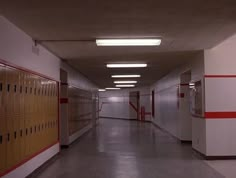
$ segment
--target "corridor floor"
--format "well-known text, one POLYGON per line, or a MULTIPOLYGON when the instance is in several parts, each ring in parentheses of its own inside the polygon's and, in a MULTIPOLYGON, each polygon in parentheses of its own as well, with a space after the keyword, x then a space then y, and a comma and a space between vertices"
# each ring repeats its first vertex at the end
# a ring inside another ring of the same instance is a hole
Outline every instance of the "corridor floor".
POLYGON ((49 165, 41 170, 35 175, 32 177, 41 178, 220 178, 224 177, 221 175, 203 161, 197 158, 195 153, 191 150, 191 145, 182 145, 168 134, 158 129, 149 123, 141 123, 134 121, 130 121, 101 119, 98 126, 72 145, 69 149, 65 150, 49 165))

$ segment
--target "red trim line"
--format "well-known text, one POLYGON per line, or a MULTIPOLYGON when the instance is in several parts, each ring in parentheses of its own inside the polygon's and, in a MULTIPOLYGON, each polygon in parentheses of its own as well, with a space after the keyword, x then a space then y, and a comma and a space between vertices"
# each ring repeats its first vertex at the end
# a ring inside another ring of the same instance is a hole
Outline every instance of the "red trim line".
POLYGON ((23 67, 21 67, 17 65, 10 63, 4 60, 0 59, 0 63, 4 65, 6 65, 6 67, 10 67, 20 70, 27 72, 32 74, 37 75, 44 78, 58 82, 59 82, 59 81, 53 78, 51 78, 47 76, 37 72, 27 69, 23 67))
POLYGON ((184 83, 180 84, 180 86, 189 86, 189 84, 187 83, 184 83))
POLYGON ((206 75, 203 77, 208 78, 236 78, 236 75, 206 75))
POLYGON ((65 104, 68 103, 68 98, 60 98, 60 102, 61 104, 65 104))
POLYGON ((138 113, 138 108, 136 108, 132 102, 129 102, 130 106, 138 113))
POLYGON ((205 112, 205 118, 208 119, 220 119, 235 118, 236 120, 236 112, 205 112))
POLYGON ((57 142, 50 145, 38 152, 27 158, 20 163, 10 168, 1 174, 0 173, 0 177, 1 177, 13 171, 27 162, 33 158, 37 156, 51 147, 59 143, 58 140, 57 142))

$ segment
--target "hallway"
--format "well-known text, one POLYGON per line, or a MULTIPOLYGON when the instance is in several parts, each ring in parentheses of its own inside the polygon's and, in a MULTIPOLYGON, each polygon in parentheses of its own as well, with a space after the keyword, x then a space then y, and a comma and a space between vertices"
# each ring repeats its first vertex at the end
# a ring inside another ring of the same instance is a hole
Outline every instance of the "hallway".
POLYGON ((221 178, 223 177, 203 161, 198 159, 192 150, 191 145, 182 145, 175 139, 168 134, 158 129, 149 123, 139 123, 135 121, 112 120, 106 119, 100 119, 100 122, 98 126, 72 145, 69 149, 62 151, 54 160, 50 165, 35 173, 32 177, 43 178, 75 178, 79 177, 84 178, 173 178, 221 178))

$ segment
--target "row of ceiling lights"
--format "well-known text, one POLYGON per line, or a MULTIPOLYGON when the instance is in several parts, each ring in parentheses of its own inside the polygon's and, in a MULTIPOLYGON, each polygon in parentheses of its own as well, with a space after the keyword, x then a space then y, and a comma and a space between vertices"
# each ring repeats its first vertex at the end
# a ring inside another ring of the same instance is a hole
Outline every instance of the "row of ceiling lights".
MULTIPOLYGON (((161 39, 97 39, 96 42, 97 46, 159 46, 161 43, 161 39)), ((119 81, 114 81, 114 84, 116 84, 116 86, 115 88, 111 88, 99 89, 99 91, 114 90, 119 90, 120 88, 135 87, 135 85, 133 85, 137 83, 137 81, 133 80, 132 81, 128 80, 125 81, 123 80, 119 81)), ((106 64, 107 68, 134 68, 147 67, 147 64, 143 63, 129 64, 106 64)), ((141 75, 135 74, 133 75, 113 75, 110 77, 115 78, 137 78, 141 77, 141 75)))

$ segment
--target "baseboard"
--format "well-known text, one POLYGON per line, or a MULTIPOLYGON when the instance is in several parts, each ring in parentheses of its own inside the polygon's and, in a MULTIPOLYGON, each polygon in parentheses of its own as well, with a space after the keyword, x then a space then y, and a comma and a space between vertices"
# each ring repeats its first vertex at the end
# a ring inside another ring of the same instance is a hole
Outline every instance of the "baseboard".
POLYGON ((188 140, 181 140, 179 141, 183 144, 192 144, 192 141, 188 140))
POLYGON ((146 122, 151 123, 151 121, 149 120, 138 120, 135 118, 122 118, 110 117, 100 116, 101 119, 111 119, 122 120, 133 121, 146 122))
POLYGON ((111 119, 122 120, 126 120, 139 121, 135 118, 122 118, 112 117, 100 116, 101 119, 111 119))
POLYGON ((60 149, 59 144, 58 142, 45 149, 37 154, 35 156, 16 166, 11 170, 9 170, 6 174, 2 175, 0 175, 1 178, 24 178, 30 175, 31 174, 41 166, 47 162, 49 160, 59 153, 60 149))
POLYGON ((211 161, 214 160, 235 160, 236 159, 236 155, 232 155, 220 156, 208 156, 204 154, 193 148, 194 151, 197 155, 199 157, 202 159, 211 161))
POLYGON ((69 148, 69 145, 61 145, 61 149, 65 149, 69 148))
POLYGON ((79 131, 74 134, 70 136, 69 137, 69 141, 68 145, 70 145, 71 144, 84 134, 92 128, 92 124, 89 124, 89 125, 85 127, 79 131))
POLYGON ((51 158, 38 168, 35 170, 28 176, 25 178, 33 178, 40 174, 40 173, 50 165, 52 164, 57 160, 59 153, 56 154, 56 155, 51 158))

